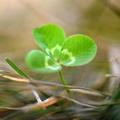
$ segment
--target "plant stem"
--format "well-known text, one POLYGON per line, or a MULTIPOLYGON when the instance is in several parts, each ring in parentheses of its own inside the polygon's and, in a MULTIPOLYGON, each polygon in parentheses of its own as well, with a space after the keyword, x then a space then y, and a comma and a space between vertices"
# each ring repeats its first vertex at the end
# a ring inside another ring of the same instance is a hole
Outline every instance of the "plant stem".
POLYGON ((71 97, 71 94, 69 88, 67 88, 67 84, 68 85, 66 80, 65 80, 63 75, 62 72, 62 71, 57 72, 59 73, 60 82, 63 84, 66 91, 69 97, 71 97))

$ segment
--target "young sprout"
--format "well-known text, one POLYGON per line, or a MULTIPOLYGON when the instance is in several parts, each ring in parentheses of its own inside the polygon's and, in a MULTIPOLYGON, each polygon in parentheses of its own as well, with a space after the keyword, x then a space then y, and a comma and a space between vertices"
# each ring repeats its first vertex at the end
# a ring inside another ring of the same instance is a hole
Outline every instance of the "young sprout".
POLYGON ((61 81, 64 85, 67 92, 69 91, 66 86, 67 86, 67 82, 64 78, 61 71, 62 70, 62 66, 72 66, 70 67, 84 65, 88 63, 95 57, 97 49, 95 42, 89 37, 85 35, 81 34, 71 35, 73 36, 66 37, 63 29, 57 25, 53 24, 45 24, 33 30, 33 35, 35 39, 35 41, 41 49, 42 50, 33 50, 28 53, 26 57, 26 62, 28 67, 32 70, 37 72, 46 73, 55 72, 59 72, 60 79, 61 81))

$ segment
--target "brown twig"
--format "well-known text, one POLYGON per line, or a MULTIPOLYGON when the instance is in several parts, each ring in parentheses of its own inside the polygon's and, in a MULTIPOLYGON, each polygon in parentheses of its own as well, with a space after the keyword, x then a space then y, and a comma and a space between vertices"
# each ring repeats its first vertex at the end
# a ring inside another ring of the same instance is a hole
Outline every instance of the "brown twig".
MULTIPOLYGON (((28 79, 19 78, 7 75, 1 74, 0 73, 0 77, 1 75, 2 77, 12 81, 23 83, 26 83, 31 82, 29 83, 38 85, 39 84, 52 86, 63 87, 64 89, 64 85, 57 83, 47 82, 43 81, 33 80, 29 81, 28 79)), ((72 90, 73 88, 75 91, 75 88, 77 92, 79 88, 79 90, 80 92, 86 94, 94 94, 95 95, 96 94, 98 96, 110 96, 110 94, 108 93, 103 92, 105 93, 103 93, 96 90, 91 90, 91 89, 78 86, 76 86, 66 85, 66 87, 72 90)))
POLYGON ((56 97, 51 97, 39 103, 38 102, 33 104, 28 105, 21 107, 0 107, 1 110, 16 110, 26 112, 28 112, 32 110, 43 109, 44 109, 52 105, 53 105, 59 101, 59 100, 61 100, 56 97))

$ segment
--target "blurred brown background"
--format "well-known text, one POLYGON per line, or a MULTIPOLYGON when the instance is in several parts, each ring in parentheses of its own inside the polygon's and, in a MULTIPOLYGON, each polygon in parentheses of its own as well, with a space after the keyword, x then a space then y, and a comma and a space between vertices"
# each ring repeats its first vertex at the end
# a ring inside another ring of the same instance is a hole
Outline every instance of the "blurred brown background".
MULTIPOLYGON (((86 87, 90 82, 95 80, 99 81, 104 79, 104 75, 112 71, 110 63, 110 59, 112 59, 111 53, 119 55, 114 52, 114 48, 118 50, 115 51, 119 51, 120 47, 120 0, 0 0, 0 59, 1 67, 3 63, 7 64, 4 61, 5 58, 8 57, 12 58, 17 64, 24 68, 26 68, 24 60, 25 55, 29 50, 37 48, 37 45, 34 43, 32 35, 32 29, 42 24, 47 23, 55 23, 61 25, 65 30, 68 36, 75 33, 83 33, 88 35, 92 37, 96 41, 98 48, 97 58, 93 60, 93 62, 88 65, 82 67, 74 68, 70 68, 69 72, 66 68, 65 74, 67 78, 71 80, 71 84, 74 79, 80 80, 86 87)), ((27 69, 24 70, 28 71, 27 69)))

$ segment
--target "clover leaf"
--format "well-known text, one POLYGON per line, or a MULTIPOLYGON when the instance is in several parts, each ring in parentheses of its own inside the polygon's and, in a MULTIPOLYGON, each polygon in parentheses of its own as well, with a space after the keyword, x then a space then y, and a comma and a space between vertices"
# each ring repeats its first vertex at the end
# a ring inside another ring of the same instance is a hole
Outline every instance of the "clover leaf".
POLYGON ((65 37, 65 34, 63 29, 57 25, 53 24, 46 24, 42 26, 34 29, 33 31, 33 35, 35 39, 35 41, 41 49, 42 50, 33 50, 28 53, 26 57, 26 62, 29 68, 35 71, 40 72, 53 72, 58 71, 62 69, 62 65, 67 66, 78 66, 83 65, 88 63, 95 57, 97 49, 95 42, 89 37, 85 35, 81 34, 79 34, 73 35, 69 37, 65 37))

